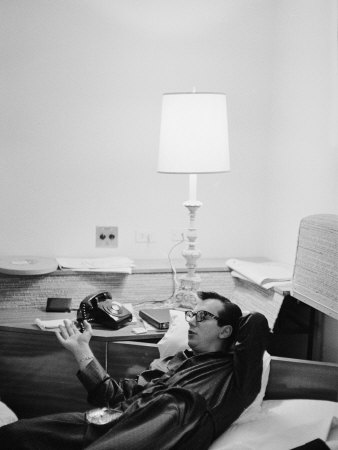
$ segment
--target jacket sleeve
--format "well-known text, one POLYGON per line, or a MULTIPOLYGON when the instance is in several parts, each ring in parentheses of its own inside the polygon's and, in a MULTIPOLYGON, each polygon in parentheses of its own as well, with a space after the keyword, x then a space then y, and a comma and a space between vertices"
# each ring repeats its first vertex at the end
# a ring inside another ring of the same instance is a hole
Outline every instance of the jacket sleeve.
POLYGON ((88 402, 96 406, 100 406, 113 405, 129 398, 142 390, 143 388, 136 379, 124 379, 118 382, 110 376, 103 368, 98 361, 94 358, 86 367, 84 370, 77 372, 77 376, 89 394, 87 397, 88 402))
POLYGON ((236 343, 234 347, 234 382, 238 392, 242 398, 244 405, 249 406, 260 391, 263 366, 263 355, 268 343, 269 332, 269 328, 267 320, 264 315, 257 313, 251 313, 241 318, 236 343))
POLYGON ((160 366, 155 368, 146 370, 139 375, 136 379, 128 379, 126 378, 118 381, 111 377, 103 368, 95 357, 86 367, 84 370, 77 372, 77 376, 89 394, 87 397, 88 402, 96 406, 105 406, 108 404, 111 406, 128 399, 142 391, 148 383, 155 379, 160 377, 168 370, 167 363, 170 359, 164 360, 160 366))

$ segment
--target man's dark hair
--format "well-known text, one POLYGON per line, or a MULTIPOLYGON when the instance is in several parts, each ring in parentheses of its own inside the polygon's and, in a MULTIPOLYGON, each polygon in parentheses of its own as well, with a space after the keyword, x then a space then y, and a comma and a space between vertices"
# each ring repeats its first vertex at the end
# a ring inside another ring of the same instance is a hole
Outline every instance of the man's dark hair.
POLYGON ((198 291, 197 294, 198 298, 202 300, 214 299, 218 300, 223 304, 223 308, 218 314, 219 317, 218 322, 219 326, 227 325, 231 325, 233 330, 229 340, 233 341, 236 339, 238 331, 239 325, 239 321, 242 315, 242 312, 239 306, 231 302, 228 298, 221 295, 217 293, 212 291, 208 292, 204 291, 198 291))

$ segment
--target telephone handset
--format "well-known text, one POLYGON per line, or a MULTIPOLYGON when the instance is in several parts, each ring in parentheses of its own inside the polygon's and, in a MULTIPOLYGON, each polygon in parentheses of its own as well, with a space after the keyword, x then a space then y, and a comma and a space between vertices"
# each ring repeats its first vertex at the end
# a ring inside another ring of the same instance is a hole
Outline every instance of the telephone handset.
POLYGON ((132 320, 132 313, 120 303, 116 301, 112 300, 112 296, 108 291, 103 291, 88 296, 82 301, 77 312, 77 321, 82 332, 83 330, 83 320, 87 320, 89 322, 95 322, 116 330, 125 325, 132 320))

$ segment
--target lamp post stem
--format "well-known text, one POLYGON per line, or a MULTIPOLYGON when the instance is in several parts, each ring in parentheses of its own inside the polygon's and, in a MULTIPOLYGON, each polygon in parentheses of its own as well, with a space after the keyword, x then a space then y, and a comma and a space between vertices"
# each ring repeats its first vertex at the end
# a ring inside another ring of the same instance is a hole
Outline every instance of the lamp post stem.
POLYGON ((180 278, 180 285, 175 295, 177 306, 188 308, 193 308, 197 302, 197 297, 196 293, 199 288, 201 280, 199 276, 196 272, 197 262, 201 255, 200 250, 196 248, 197 230, 195 223, 197 210, 202 206, 202 203, 196 200, 197 174, 189 174, 189 194, 190 200, 184 202, 184 206, 188 209, 189 215, 189 227, 186 234, 186 237, 188 241, 188 247, 183 250, 182 254, 186 260, 187 273, 180 278))
POLYGON ((189 174, 189 200, 194 201, 196 201, 197 193, 197 174, 189 174))

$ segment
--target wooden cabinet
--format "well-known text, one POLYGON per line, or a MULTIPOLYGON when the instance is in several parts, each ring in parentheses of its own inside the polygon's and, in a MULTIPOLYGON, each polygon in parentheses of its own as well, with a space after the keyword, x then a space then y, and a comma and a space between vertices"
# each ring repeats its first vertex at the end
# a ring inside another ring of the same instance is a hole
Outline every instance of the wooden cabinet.
MULTIPOLYGON (((38 334, 20 333, 0 330, 0 398, 21 418, 66 411, 83 411, 89 408, 86 402, 86 393, 76 376, 77 366, 71 354, 62 348, 53 333, 46 333, 42 336, 38 334)), ((99 342, 92 342, 92 348, 101 363, 105 364, 105 343, 99 342)))
MULTIPOLYGON (((15 323, 9 319, 18 312, 3 310, 1 315, 0 334, 0 399, 4 402, 21 418, 25 418, 52 413, 70 411, 85 411, 91 407, 86 400, 86 392, 76 375, 78 368, 74 359, 70 353, 61 346, 53 332, 46 332, 35 329, 30 325, 32 321, 27 319, 30 313, 23 314, 21 328, 17 318, 15 323), (10 324, 4 325, 6 316, 10 324)), ((120 330, 116 337, 111 330, 100 331, 97 336, 92 337, 91 347, 95 355, 103 367, 108 369, 109 374, 115 378, 134 377, 142 370, 147 367, 150 361, 158 356, 157 348, 147 343, 142 343, 141 349, 138 341, 133 340, 136 335, 120 330), (126 339, 131 339, 123 344, 117 340, 119 336, 126 339)), ((162 334, 157 337, 152 335, 142 335, 141 339, 154 341, 160 338, 162 334)), ((34 317, 34 311, 30 314, 34 317)))

